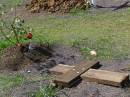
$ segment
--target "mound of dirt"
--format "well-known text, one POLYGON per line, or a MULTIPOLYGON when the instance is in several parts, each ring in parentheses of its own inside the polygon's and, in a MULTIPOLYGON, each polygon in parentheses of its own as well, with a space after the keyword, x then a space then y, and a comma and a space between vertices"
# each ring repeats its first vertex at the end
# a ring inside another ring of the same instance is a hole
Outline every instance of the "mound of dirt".
POLYGON ((23 69, 26 67, 35 63, 35 67, 38 71, 42 71, 44 72, 48 71, 48 69, 56 65, 57 64, 69 64, 69 65, 73 64, 77 64, 81 62, 84 58, 83 57, 79 52, 77 49, 68 46, 60 45, 54 45, 50 47, 50 46, 38 44, 31 43, 29 44, 24 45, 21 47, 13 46, 5 49, 0 59, 0 70, 11 70, 15 71, 23 69))
POLYGON ((18 70, 16 69, 20 68, 21 65, 18 64, 21 64, 23 61, 24 57, 21 51, 19 50, 22 48, 14 46, 12 47, 10 47, 4 50, 3 49, 3 53, 0 59, 0 69, 3 69, 1 70, 6 69, 7 69, 7 68, 11 70, 18 70))
POLYGON ((48 52, 51 52, 47 49, 49 48, 41 46, 40 45, 36 45, 37 48, 31 49, 30 45, 32 44, 26 44, 21 47, 15 46, 9 47, 4 50, 3 49, 3 53, 1 57, 0 58, 0 70, 11 70, 15 71, 19 70, 32 63, 37 61, 41 61, 45 60, 44 61, 49 57, 50 57, 51 54, 49 53, 48 55, 48 52), (46 51, 44 50, 48 50, 49 51, 46 51), (43 50, 45 51, 44 53, 43 50), (39 51, 40 49, 41 51, 39 51))
POLYGON ((62 13, 68 12, 72 9, 74 8, 78 9, 76 8, 81 9, 85 9, 87 6, 87 0, 32 0, 31 3, 26 5, 26 7, 29 11, 33 13, 37 12, 41 12, 39 11, 44 10, 50 12, 58 12, 56 11, 60 12, 64 12, 62 13))

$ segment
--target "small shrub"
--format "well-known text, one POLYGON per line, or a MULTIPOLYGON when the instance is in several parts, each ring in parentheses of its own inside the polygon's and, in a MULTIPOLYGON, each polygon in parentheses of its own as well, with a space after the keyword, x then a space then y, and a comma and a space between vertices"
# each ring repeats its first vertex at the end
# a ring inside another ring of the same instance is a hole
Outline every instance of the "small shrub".
POLYGON ((17 46, 21 46, 22 42, 25 40, 32 39, 33 35, 32 34, 32 29, 29 27, 25 25, 25 21, 18 16, 15 16, 12 22, 8 23, 8 22, 4 20, 3 15, 4 17, 5 12, 3 10, 4 8, 1 4, 0 9, 0 31, 2 36, 8 41, 13 44, 16 44, 17 46))

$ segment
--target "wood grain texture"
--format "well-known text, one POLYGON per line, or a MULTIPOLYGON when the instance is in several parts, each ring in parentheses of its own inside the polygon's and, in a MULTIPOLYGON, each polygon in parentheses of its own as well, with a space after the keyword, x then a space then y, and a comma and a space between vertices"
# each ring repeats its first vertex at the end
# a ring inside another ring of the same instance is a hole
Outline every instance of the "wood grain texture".
POLYGON ((58 85, 60 85, 64 87, 69 87, 73 86, 73 85, 76 81, 80 79, 80 75, 82 74, 92 67, 99 64, 99 62, 97 61, 89 61, 85 62, 81 64, 77 65, 71 69, 67 72, 61 75, 57 76, 57 78, 53 81, 58 85))
POLYGON ((122 86, 125 82, 129 80, 129 75, 126 73, 113 72, 105 70, 99 70, 93 69, 89 69, 88 71, 81 75, 82 79, 85 80, 93 82, 97 82, 97 83, 109 85, 114 86, 122 86))
POLYGON ((71 66, 62 64, 58 64, 58 65, 54 67, 49 70, 50 73, 55 75, 59 75, 63 74, 67 72, 75 66, 71 66))

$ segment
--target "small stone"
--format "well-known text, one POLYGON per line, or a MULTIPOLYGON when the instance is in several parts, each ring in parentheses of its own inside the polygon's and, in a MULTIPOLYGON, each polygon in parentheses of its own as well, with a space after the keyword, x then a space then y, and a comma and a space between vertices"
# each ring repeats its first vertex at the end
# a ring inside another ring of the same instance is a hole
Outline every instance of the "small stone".
POLYGON ((93 51, 90 51, 90 55, 95 56, 97 56, 97 54, 95 50, 91 50, 93 51))
POLYGON ((31 73, 30 69, 29 71, 28 69, 27 73, 31 73))
POLYGON ((11 12, 15 11, 14 10, 14 8, 11 8, 11 12))

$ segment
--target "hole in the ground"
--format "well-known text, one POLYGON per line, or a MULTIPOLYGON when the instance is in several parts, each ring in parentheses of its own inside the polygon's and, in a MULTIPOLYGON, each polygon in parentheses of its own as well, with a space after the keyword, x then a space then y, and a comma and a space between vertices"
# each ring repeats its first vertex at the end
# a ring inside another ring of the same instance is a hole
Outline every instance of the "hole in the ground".
POLYGON ((37 65, 35 66, 37 70, 47 71, 48 69, 53 67, 57 64, 61 64, 59 63, 70 65, 77 64, 81 62, 84 58, 81 53, 80 53, 78 49, 63 45, 59 44, 58 45, 56 44, 52 46, 48 46, 43 44, 34 44, 30 43, 32 44, 26 44, 21 47, 14 46, 7 48, 4 51, 3 49, 3 54, 0 59, 0 69, 5 70, 9 70, 16 71, 24 68, 31 64, 31 65, 35 63, 37 65))

